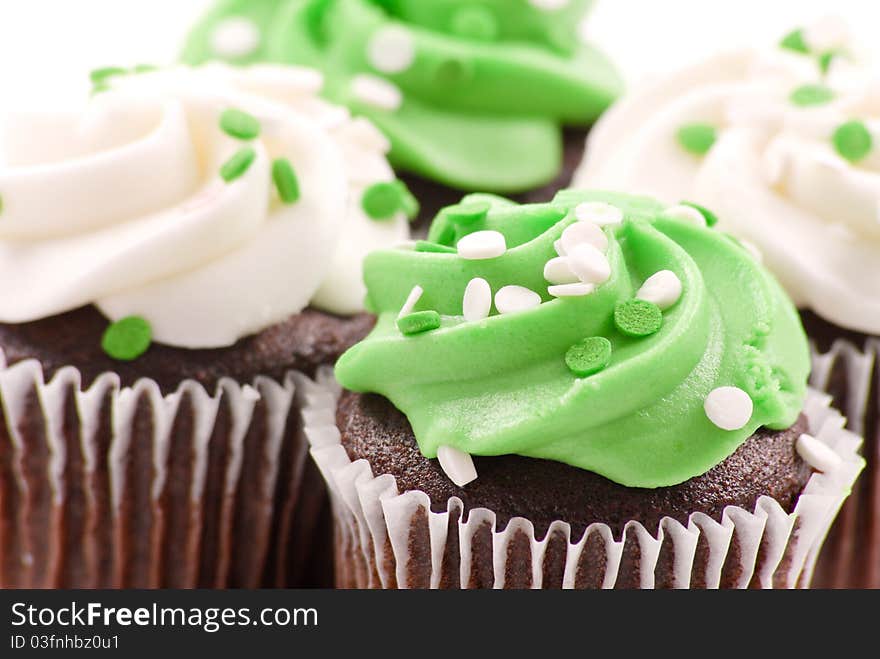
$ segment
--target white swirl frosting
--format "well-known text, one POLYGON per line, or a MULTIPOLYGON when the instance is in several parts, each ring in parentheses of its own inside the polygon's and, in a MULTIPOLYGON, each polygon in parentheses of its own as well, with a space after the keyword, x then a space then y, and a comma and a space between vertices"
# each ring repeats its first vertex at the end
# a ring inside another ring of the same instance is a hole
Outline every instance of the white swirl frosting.
POLYGON ((83 112, 34 114, 7 117, 0 152, 0 322, 17 323, 48 317, 92 302, 112 321, 134 314, 148 319, 157 342, 188 348, 223 347, 274 324, 310 305, 343 315, 361 310, 365 293, 360 262, 369 250, 397 244, 409 236, 403 212, 382 223, 368 218, 360 205, 365 188, 394 178, 385 156, 389 144, 372 125, 318 99, 322 78, 312 70, 261 66, 238 70, 215 65, 197 69, 181 68, 112 78, 111 89, 95 95, 83 112), (260 120, 260 135, 251 141, 235 138, 220 127, 221 114, 229 108, 245 112, 260 120), (273 163, 282 157, 291 162, 301 193, 295 203, 283 203, 273 184, 273 163), (245 146, 253 149, 256 157, 239 177, 226 182, 220 173, 224 163, 245 146))
POLYGON ((717 56, 632 92, 604 116, 590 136, 586 157, 574 179, 577 187, 617 189, 657 196, 671 204, 686 200, 703 204, 719 215, 719 227, 758 246, 766 261, 799 306, 811 309, 838 325, 872 334, 880 334, 880 82, 869 69, 858 67, 843 57, 835 57, 824 76, 815 56, 779 49, 767 52, 744 51, 717 56), (842 124, 858 121, 872 137, 873 148, 862 158, 847 158, 835 145, 834 135, 842 124), (708 124, 716 128, 715 141, 703 156, 687 151, 677 139, 681 127, 694 124, 708 124), (805 85, 821 85, 829 101, 798 105, 791 94, 805 85))

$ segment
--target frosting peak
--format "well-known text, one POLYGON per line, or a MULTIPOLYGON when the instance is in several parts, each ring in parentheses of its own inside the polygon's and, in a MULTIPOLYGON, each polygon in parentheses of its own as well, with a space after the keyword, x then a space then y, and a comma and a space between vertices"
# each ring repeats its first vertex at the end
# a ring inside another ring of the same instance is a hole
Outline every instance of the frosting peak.
POLYGON ((858 65, 847 52, 841 30, 835 25, 792 31, 775 50, 738 52, 719 55, 633 92, 604 116, 591 135, 585 161, 575 179, 575 186, 633 190, 654 195, 672 204, 683 198, 704 203, 718 212, 723 228, 759 246, 767 263, 799 306, 810 308, 840 326, 872 334, 880 334, 880 296, 876 293, 880 274, 880 149, 880 87, 876 73, 858 65), (697 126, 711 128, 711 138, 700 147, 692 138, 697 126))
POLYGON ((653 200, 606 193, 563 191, 549 204, 520 206, 491 195, 470 195, 460 205, 443 210, 432 226, 430 240, 413 248, 373 253, 365 262, 368 302, 380 317, 373 334, 341 356, 336 376, 347 389, 382 393, 408 416, 422 451, 428 457, 479 455, 517 454, 560 461, 601 474, 626 486, 655 487, 675 484, 701 474, 727 457, 760 426, 789 427, 800 413, 809 367, 807 344, 795 310, 775 281, 738 242, 706 226, 714 217, 696 207, 665 208, 653 200))
POLYGON ((191 64, 219 58, 239 63, 263 60, 309 65, 323 70, 327 78, 326 97, 370 118, 391 139, 394 165, 460 188, 511 191, 528 189, 554 178, 561 164, 560 123, 585 124, 595 119, 617 95, 622 83, 606 59, 579 39, 577 25, 592 3, 584 1, 493 0, 477 3, 466 0, 292 0, 258 4, 237 0, 222 2, 192 33, 183 58, 191 64), (246 54, 215 39, 231 21, 250 23, 260 38, 246 54))
POLYGON ((0 155, 0 322, 26 322, 93 303, 112 321, 135 315, 147 319, 157 342, 191 348, 222 347, 294 314, 310 303, 333 312, 348 313, 361 309, 364 290, 360 272, 362 258, 369 249, 396 244, 408 235, 404 212, 394 212, 383 222, 368 218, 361 206, 362 193, 371 185, 394 180, 383 155, 388 143, 363 120, 352 121, 345 110, 325 103, 314 96, 322 81, 313 71, 264 67, 238 71, 217 66, 198 70, 184 68, 101 79, 97 92, 82 113, 17 116, 7 121, 0 155))

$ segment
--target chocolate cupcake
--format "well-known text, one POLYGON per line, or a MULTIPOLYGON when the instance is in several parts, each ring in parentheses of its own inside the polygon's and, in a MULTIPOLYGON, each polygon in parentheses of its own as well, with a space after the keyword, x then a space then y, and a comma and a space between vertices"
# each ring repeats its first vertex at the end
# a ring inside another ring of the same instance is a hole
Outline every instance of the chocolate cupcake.
POLYGON ((716 210, 721 228, 754 245, 799 307, 814 349, 813 385, 831 392, 853 430, 868 439, 868 469, 837 528, 815 583, 825 586, 880 588, 880 481, 877 373, 870 365, 877 360, 880 329, 880 225, 877 221, 880 159, 876 136, 880 111, 875 74, 854 59, 843 26, 829 20, 788 34, 777 47, 766 51, 742 51, 719 55, 635 91, 605 116, 589 139, 586 159, 576 178, 577 186, 642 191, 674 204, 685 198, 716 210))
POLYGON ((324 95, 373 121, 391 139, 391 163, 412 176, 406 180, 423 203, 423 217, 428 222, 439 208, 456 202, 465 190, 520 194, 544 202, 568 183, 582 153, 585 130, 621 91, 620 79, 608 60, 582 40, 578 29, 591 1, 541 2, 534 0, 493 0, 477 3, 466 0, 286 0, 271 2, 222 0, 192 32, 182 59, 192 65, 218 58, 235 63, 262 61, 309 65, 323 70, 328 80, 324 95), (571 126, 565 134, 559 126, 571 126))
POLYGON ((237 70, 217 67, 138 72, 109 69, 94 72, 95 94, 82 112, 15 116, 7 124, 0 168, 0 396, 4 417, 0 432, 0 587, 238 587, 327 584, 328 541, 321 534, 327 495, 302 438, 294 373, 312 374, 369 332, 375 320, 363 312, 362 256, 373 247, 392 246, 407 236, 406 195, 384 158, 386 140, 363 119, 351 120, 345 110, 319 100, 320 73, 304 69, 261 67, 237 70))
POLYGON ((808 389, 809 351, 796 310, 777 283, 740 243, 706 226, 714 217, 698 210, 700 222, 682 221, 680 209, 621 194, 563 191, 550 204, 521 206, 490 195, 473 195, 435 219, 429 244, 371 254, 364 263, 369 305, 379 316, 373 333, 339 358, 335 373, 344 391, 323 371, 318 384, 303 384, 309 403, 303 418, 314 456, 332 491, 336 524, 337 585, 348 587, 626 588, 631 587, 806 587, 828 526, 864 463, 856 452, 861 439, 842 429, 843 417, 828 407, 829 397, 808 389))

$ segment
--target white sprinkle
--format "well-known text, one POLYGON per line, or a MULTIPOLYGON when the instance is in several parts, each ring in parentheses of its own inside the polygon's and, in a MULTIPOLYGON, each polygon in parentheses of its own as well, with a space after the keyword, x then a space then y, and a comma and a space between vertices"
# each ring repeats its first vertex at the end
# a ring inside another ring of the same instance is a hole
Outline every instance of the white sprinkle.
POLYGON ((828 445, 808 434, 802 434, 797 441, 796 448, 799 455, 813 468, 824 473, 834 471, 841 463, 841 457, 831 449, 828 445))
POLYGON ((624 220, 624 212, 618 207, 602 202, 584 202, 575 206, 575 215, 579 221, 591 222, 600 226, 619 224, 624 220))
POLYGON ((416 51, 415 41, 410 31, 400 25, 390 25, 379 29, 371 36, 367 45, 367 57, 371 65, 378 71, 389 74, 402 72, 410 68, 415 59, 416 51))
POLYGON ((548 261, 544 268, 543 274, 545 279, 552 284, 567 284, 579 282, 579 277, 573 272, 566 257, 557 257, 548 261))
POLYGON ((559 256, 566 256, 566 251, 561 239, 554 241, 554 248, 559 256))
POLYGON ((466 287, 463 298, 463 314, 466 321, 476 321, 484 319, 488 317, 491 309, 492 301, 492 294, 490 285, 485 279, 479 278, 475 278, 470 281, 466 287))
POLYGON ((437 457, 441 467, 450 480, 457 486, 461 487, 477 479, 477 473, 472 459, 470 455, 456 448, 446 445, 438 447, 437 457))
POLYGON ((597 225, 591 222, 585 221, 579 221, 568 226, 563 232, 561 239, 561 244, 566 253, 571 251, 576 245, 585 243, 590 244, 603 252, 607 250, 608 244, 608 240, 602 229, 597 225))
POLYGON ((393 111, 398 109, 403 101, 403 95, 399 88, 392 83, 380 77, 368 74, 359 74, 352 80, 352 92, 355 98, 360 101, 384 110, 393 111))
POLYGON ((704 404, 705 413, 711 422, 723 430, 737 430, 745 426, 751 418, 753 411, 753 402, 746 392, 736 387, 725 386, 714 389, 706 398, 704 404))
POLYGON ((577 297, 589 295, 595 290, 595 284, 575 283, 567 284, 555 285, 548 287, 548 292, 551 296, 558 297, 577 297))
POLYGON ((707 226, 705 218, 701 212, 694 207, 684 204, 680 204, 666 209, 663 213, 664 216, 684 221, 703 227, 707 226))
POLYGON ((662 310, 668 309, 677 303, 682 293, 682 284, 678 276, 670 270, 663 270, 656 273, 647 279, 636 294, 636 298, 654 303, 662 310))
POLYGON ((412 289, 409 295, 400 311, 398 319, 411 313, 424 292, 421 286, 417 285, 412 288, 412 289))
POLYGON ((500 314, 506 314, 518 312, 537 307, 541 304, 541 298, 539 294, 527 288, 516 285, 509 285, 498 290, 495 295, 495 306, 500 314))
POLYGON ((390 150, 390 142, 380 130, 371 122, 363 117, 356 117, 340 126, 338 134, 345 139, 366 149, 386 153, 390 150))
POLYGON ((255 51, 260 44, 261 34, 259 29, 253 21, 242 17, 233 17, 221 21, 214 30, 211 36, 211 46, 214 53, 219 56, 234 58, 247 56, 255 51))
POLYGON ((543 11, 552 11, 562 9, 568 6, 571 0, 529 0, 529 3, 536 8, 543 11))
POLYGON ((600 284, 608 280, 612 271, 608 260, 604 254, 591 244, 579 244, 572 249, 567 258, 571 269, 583 283, 600 284))
POLYGON ((503 255, 506 251, 506 241, 504 235, 497 231, 485 230, 487 231, 478 231, 467 235, 460 239, 457 244, 458 255, 462 258, 470 260, 476 260, 494 258, 503 255))

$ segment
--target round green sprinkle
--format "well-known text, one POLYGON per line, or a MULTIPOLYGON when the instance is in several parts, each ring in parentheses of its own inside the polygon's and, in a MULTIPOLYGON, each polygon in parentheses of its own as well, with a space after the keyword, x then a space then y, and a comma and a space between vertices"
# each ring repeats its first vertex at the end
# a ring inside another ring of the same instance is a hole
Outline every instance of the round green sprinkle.
POLYGON ((150 347, 152 336, 151 325, 144 319, 137 316, 129 316, 113 323, 106 329, 102 337, 101 346, 105 353, 112 358, 121 361, 131 361, 139 357, 150 347))
POLYGON ((108 80, 111 77, 128 74, 125 69, 117 67, 105 67, 103 68, 96 69, 90 72, 90 79, 93 84, 97 85, 108 80))
POLYGON ((682 201, 681 204, 695 209, 702 214, 708 227, 713 227, 718 223, 718 219, 716 215, 704 207, 695 203, 686 201, 682 201))
POLYGON ((256 118, 249 114, 236 109, 227 109, 222 114, 220 120, 220 126, 223 131, 232 137, 243 140, 250 140, 259 136, 260 132, 260 123, 256 118))
POLYGON ((430 310, 411 313, 402 317, 397 320, 397 325, 402 334, 409 336, 418 334, 433 330, 440 327, 440 316, 436 311, 430 310))
POLYGON ((400 206, 408 219, 413 220, 418 216, 420 209, 420 204, 416 197, 411 192, 404 182, 398 179, 394 183, 400 194, 400 206))
POLYGON ((448 207, 443 210, 444 215, 453 223, 460 226, 469 226, 487 217, 491 204, 487 201, 478 201, 470 203, 463 203, 448 207))
POLYGON ((678 142, 685 150, 696 155, 705 155, 713 146, 717 138, 717 132, 715 127, 709 124, 701 123, 691 123, 683 126, 679 128, 677 135, 678 142))
POLYGON ((834 132, 832 138, 835 148, 840 155, 850 162, 854 163, 864 158, 870 153, 873 143, 872 135, 862 121, 854 120, 840 125, 834 132))
POLYGON ((616 304, 614 312, 614 321, 618 331, 627 336, 634 337, 645 337, 654 334, 661 328, 663 319, 662 312, 656 304, 644 300, 634 299, 616 304))
POLYGON ((392 218, 395 213, 401 210, 401 191, 395 182, 380 182, 372 185, 365 190, 362 197, 362 206, 367 215, 374 220, 387 220, 392 218))
POLYGON ((457 251, 455 248, 433 242, 422 240, 417 240, 415 246, 415 251, 420 252, 443 253, 456 253, 457 251))
POLYGON ((565 362, 571 372, 578 377, 586 377, 604 369, 610 361, 612 350, 612 344, 606 337, 596 336, 580 341, 569 348, 565 356, 565 362))
POLYGON ((300 195, 299 182, 291 163, 288 159, 284 158, 274 159, 272 170, 272 177, 280 198, 285 204, 293 204, 299 199, 300 195))
POLYGON ((224 181, 228 183, 235 180, 244 174, 253 162, 256 157, 256 151, 250 147, 244 147, 236 152, 232 157, 223 164, 220 170, 220 174, 224 181))
POLYGON ((801 106, 810 106, 821 105, 829 102, 834 98, 834 94, 832 90, 826 86, 818 84, 806 84, 795 89, 791 94, 789 99, 794 105, 801 106))
POLYGON ((780 47, 800 53, 805 54, 809 54, 809 48, 804 37, 802 29, 796 29, 785 36, 780 43, 780 47))

